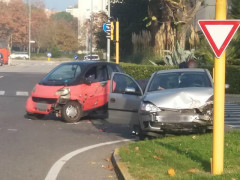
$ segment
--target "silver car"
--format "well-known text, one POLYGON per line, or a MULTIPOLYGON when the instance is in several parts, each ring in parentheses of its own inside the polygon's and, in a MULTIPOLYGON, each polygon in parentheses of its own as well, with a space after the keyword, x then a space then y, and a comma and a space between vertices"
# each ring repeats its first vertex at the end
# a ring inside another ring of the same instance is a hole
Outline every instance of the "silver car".
POLYGON ((133 127, 141 127, 134 130, 139 134, 140 138, 144 138, 146 135, 155 136, 161 135, 166 133, 193 132, 204 132, 209 129, 212 130, 213 114, 213 83, 211 75, 207 69, 175 69, 173 70, 164 70, 153 73, 153 74, 145 87, 139 85, 133 78, 126 74, 120 73, 113 73, 112 76, 109 97, 109 115, 113 122, 129 124, 133 127))

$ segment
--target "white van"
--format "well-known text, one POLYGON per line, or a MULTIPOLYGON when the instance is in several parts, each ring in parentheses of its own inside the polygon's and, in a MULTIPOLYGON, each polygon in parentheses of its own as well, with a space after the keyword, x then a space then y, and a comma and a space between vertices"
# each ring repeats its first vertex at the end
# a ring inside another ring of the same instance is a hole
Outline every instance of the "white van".
POLYGON ((91 60, 96 61, 100 60, 99 56, 95 54, 91 54, 93 55, 88 55, 84 56, 84 60, 91 60))

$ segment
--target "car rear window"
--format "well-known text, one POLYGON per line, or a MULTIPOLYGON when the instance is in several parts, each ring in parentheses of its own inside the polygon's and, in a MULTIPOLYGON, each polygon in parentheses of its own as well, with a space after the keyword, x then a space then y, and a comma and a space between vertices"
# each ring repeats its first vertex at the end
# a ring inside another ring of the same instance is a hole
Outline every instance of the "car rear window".
POLYGON ((156 74, 152 80, 148 91, 155 91, 165 89, 185 88, 190 87, 212 87, 211 80, 210 80, 208 75, 204 72, 179 72, 175 73, 162 73, 156 74))

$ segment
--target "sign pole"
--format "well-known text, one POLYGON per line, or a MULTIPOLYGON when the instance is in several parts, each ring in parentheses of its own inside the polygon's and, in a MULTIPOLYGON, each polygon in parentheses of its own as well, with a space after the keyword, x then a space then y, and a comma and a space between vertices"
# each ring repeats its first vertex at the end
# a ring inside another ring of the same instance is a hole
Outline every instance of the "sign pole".
MULTIPOLYGON (((213 145, 212 174, 215 175, 219 175, 223 173, 224 165, 224 115, 225 93, 225 58, 226 56, 225 51, 219 59, 215 57, 214 62, 214 104, 213 135, 213 145)), ((216 0, 216 20, 225 20, 226 18, 227 9, 226 0, 216 0)))
MULTIPOLYGON (((110 51, 111 43, 110 39, 107 39, 107 62, 110 62, 110 58, 111 56, 110 51)), ((110 18, 111 16, 110 12, 111 8, 110 7, 111 5, 110 0, 108 0, 108 22, 110 22, 110 18)))

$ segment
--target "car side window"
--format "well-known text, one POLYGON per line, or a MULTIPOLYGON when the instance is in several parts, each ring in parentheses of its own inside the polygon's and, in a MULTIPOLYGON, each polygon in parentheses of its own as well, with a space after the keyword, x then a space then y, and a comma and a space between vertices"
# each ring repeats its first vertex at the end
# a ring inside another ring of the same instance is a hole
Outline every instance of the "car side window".
POLYGON ((130 94, 141 95, 141 91, 137 84, 129 77, 125 75, 121 74, 117 74, 113 76, 113 81, 115 85, 114 87, 113 85, 113 91, 112 91, 113 93, 130 94))
POLYGON ((91 67, 87 72, 86 71, 85 78, 91 80, 91 82, 97 82, 97 66, 93 66, 95 67, 91 67))
POLYGON ((92 82, 99 82, 106 81, 108 80, 108 76, 107 67, 102 65, 98 66, 95 66, 91 68, 86 72, 85 77, 85 78, 90 80, 92 82))
POLYGON ((103 81, 107 81, 108 79, 108 74, 107 67, 104 65, 100 66, 98 66, 97 69, 97 79, 99 82, 103 81))

